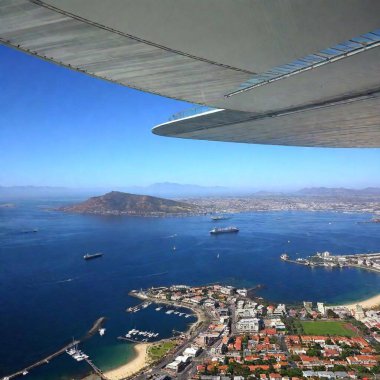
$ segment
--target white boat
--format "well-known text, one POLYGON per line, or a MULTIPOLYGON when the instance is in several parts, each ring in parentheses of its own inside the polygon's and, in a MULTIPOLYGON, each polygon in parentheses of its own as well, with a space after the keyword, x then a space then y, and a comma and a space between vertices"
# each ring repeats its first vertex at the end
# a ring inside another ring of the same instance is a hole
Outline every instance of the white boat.
POLYGON ((80 351, 76 352, 73 356, 74 359, 78 361, 80 361, 84 359, 84 358, 80 352, 78 352, 80 351))
POLYGON ((105 333, 106 329, 104 328, 100 328, 98 331, 100 336, 103 336, 105 333))
POLYGON ((78 361, 78 362, 88 358, 88 355, 85 354, 81 351, 76 351, 78 352, 74 355, 73 356, 74 359, 78 361))
POLYGON ((186 313, 180 313, 177 315, 181 316, 185 314, 186 313))
POLYGON ((26 370, 22 372, 22 376, 23 374, 24 376, 28 374, 29 372, 26 370))
POLYGON ((174 310, 170 310, 166 311, 166 314, 170 314, 174 313, 174 310))
POLYGON ((162 307, 158 307, 154 310, 159 311, 163 308, 162 307))
POLYGON ((191 315, 190 314, 186 314, 185 317, 185 318, 189 318, 191 315))
POLYGON ((66 350, 66 353, 70 355, 71 356, 75 354, 77 352, 75 348, 71 348, 71 349, 66 350))
POLYGON ((175 311, 174 314, 178 315, 180 313, 177 311, 175 311))

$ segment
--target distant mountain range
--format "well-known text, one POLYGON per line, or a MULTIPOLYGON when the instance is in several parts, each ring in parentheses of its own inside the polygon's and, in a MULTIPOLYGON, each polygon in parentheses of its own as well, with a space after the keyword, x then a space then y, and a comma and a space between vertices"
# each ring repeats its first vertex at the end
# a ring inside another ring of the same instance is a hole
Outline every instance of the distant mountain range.
POLYGON ((321 187, 312 188, 305 188, 298 191, 297 195, 309 196, 334 197, 353 197, 357 196, 362 197, 380 197, 380 188, 374 187, 370 187, 362 189, 333 188, 321 187))
POLYGON ((163 183, 157 183, 147 186, 137 186, 119 187, 115 189, 105 188, 74 188, 60 187, 38 186, 9 186, 11 187, 0 186, 0 199, 4 200, 20 198, 58 197, 75 197, 86 198, 101 193, 105 193, 111 190, 115 190, 128 193, 155 196, 166 198, 175 198, 213 196, 250 196, 285 196, 294 195, 298 196, 353 197, 357 196, 362 197, 380 197, 380 188, 376 187, 370 187, 361 189, 317 187, 305 188, 295 192, 285 191, 260 191, 252 189, 237 189, 220 186, 203 186, 165 182, 163 183))
POLYGON ((92 197, 84 202, 68 206, 61 207, 59 210, 68 212, 105 215, 119 215, 142 216, 184 215, 189 214, 199 213, 200 209, 198 206, 182 202, 144 195, 139 195, 115 191, 113 191, 101 196, 92 197))

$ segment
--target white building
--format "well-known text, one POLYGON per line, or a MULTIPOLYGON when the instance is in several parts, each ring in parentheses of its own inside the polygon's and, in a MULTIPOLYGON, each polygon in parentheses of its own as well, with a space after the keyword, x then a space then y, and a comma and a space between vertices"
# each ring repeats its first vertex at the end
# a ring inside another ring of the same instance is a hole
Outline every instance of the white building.
POLYGON ((274 311, 273 312, 274 315, 285 315, 286 313, 286 308, 285 304, 278 304, 274 311))
POLYGON ((248 293, 247 289, 243 288, 239 289, 238 290, 237 288, 236 293, 240 295, 240 296, 247 297, 247 293, 248 293))
POLYGON ((222 286, 220 289, 220 291, 222 294, 231 295, 234 293, 235 289, 234 287, 230 286, 222 286))
POLYGON ((249 317, 252 318, 257 316, 257 312, 255 309, 251 308, 246 308, 242 309, 236 309, 235 314, 236 317, 239 318, 245 318, 249 317))
POLYGON ((201 351, 202 350, 198 347, 196 346, 193 346, 186 348, 183 353, 185 356, 192 357, 196 357, 201 351))
POLYGON ((317 308, 318 312, 322 314, 323 315, 324 315, 326 311, 325 308, 324 303, 322 302, 317 302, 317 308))
POLYGON ((239 332, 258 332, 260 329, 260 319, 258 318, 244 318, 237 322, 236 327, 239 332))

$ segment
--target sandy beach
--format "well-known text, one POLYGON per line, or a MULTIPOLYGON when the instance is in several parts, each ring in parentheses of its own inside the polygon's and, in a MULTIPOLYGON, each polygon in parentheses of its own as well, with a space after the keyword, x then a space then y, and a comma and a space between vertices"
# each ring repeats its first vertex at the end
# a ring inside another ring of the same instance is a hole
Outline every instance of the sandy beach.
POLYGON ((138 372, 148 364, 147 359, 147 350, 150 345, 149 343, 139 343, 134 346, 134 348, 136 355, 133 359, 124 365, 112 370, 105 372, 106 377, 111 380, 120 380, 132 375, 138 372))
POLYGON ((355 302, 355 303, 340 305, 343 306, 344 306, 350 309, 355 309, 356 305, 361 305, 362 307, 367 309, 380 305, 380 294, 377 295, 364 300, 355 302))

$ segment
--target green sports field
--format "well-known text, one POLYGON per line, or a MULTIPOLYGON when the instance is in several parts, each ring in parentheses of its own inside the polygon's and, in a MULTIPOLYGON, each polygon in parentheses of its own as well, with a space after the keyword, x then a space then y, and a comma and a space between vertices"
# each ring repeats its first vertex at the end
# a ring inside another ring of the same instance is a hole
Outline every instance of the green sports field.
POLYGON ((356 335, 355 332, 346 327, 344 322, 338 321, 300 321, 305 334, 308 335, 333 335, 346 336, 350 337, 356 335))

